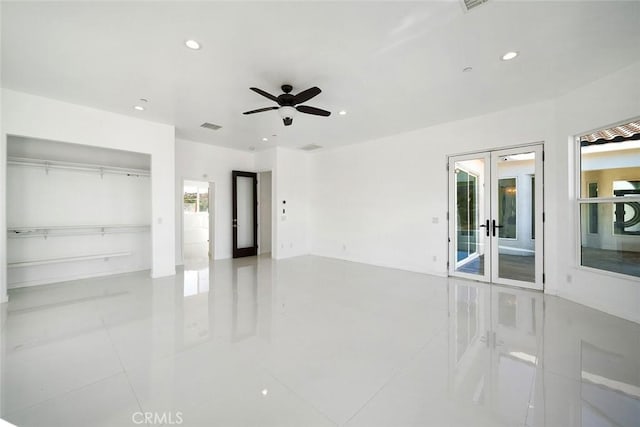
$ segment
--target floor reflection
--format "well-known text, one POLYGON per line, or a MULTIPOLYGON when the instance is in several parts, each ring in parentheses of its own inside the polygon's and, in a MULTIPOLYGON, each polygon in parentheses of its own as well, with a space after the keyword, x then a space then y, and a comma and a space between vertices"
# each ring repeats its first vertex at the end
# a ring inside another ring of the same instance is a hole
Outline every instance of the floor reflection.
POLYGON ((10 304, 0 306, 0 415, 18 425, 75 426, 90 418, 98 425, 129 425, 132 409, 141 406, 159 411, 184 410, 185 425, 284 425, 292 418, 291 425, 404 426, 638 427, 640 418, 640 325, 543 293, 461 280, 436 277, 311 256, 279 261, 257 257, 186 266, 174 277, 152 279, 144 272, 10 291, 10 304))
POLYGON ((449 392, 452 399, 476 405, 489 421, 500 425, 553 426, 638 426, 640 421, 640 393, 639 380, 640 370, 638 325, 580 306, 530 291, 463 281, 451 280, 449 287, 450 324, 449 329, 449 392), (545 299, 553 301, 545 309, 545 299))
POLYGON ((527 409, 534 404, 531 389, 536 375, 537 355, 541 353, 542 342, 539 338, 539 333, 542 329, 542 294, 533 293, 475 283, 461 282, 450 286, 450 308, 452 312, 450 330, 450 378, 451 392, 454 398, 472 402, 487 411, 491 417, 507 424, 516 424, 522 421, 527 409))

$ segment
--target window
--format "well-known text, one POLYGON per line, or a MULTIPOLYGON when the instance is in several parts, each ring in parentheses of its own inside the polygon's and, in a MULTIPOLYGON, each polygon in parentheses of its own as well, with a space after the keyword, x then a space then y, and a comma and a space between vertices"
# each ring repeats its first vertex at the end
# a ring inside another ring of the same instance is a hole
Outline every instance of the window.
POLYGON ((640 277, 640 120, 598 131, 578 138, 578 145, 580 165, 580 187, 578 197, 580 220, 580 264, 584 266, 633 276, 640 277))
POLYGON ((209 199, 208 186, 198 186, 190 184, 184 186, 183 200, 184 212, 191 213, 208 212, 209 204, 209 199))

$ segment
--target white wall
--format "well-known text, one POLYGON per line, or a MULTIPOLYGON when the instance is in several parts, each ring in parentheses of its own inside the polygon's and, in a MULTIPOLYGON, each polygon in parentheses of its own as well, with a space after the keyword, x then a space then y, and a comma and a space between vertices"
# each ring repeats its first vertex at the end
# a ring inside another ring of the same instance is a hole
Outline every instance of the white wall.
POLYGON ((545 290, 625 318, 640 322, 640 280, 614 277, 605 273, 596 273, 579 268, 576 256, 577 216, 575 201, 574 178, 572 174, 574 146, 571 136, 640 115, 640 88, 636 83, 640 70, 640 62, 554 100, 519 107, 341 148, 315 153, 311 159, 311 250, 314 254, 439 275, 446 275, 447 245, 447 190, 446 155, 534 142, 544 141, 546 153, 545 174, 545 269, 547 277, 545 290), (572 276, 572 284, 567 283, 568 274, 572 276), (625 94, 613 97, 611 93, 625 94))
MULTIPOLYGON (((46 98, 3 89, 2 110, 2 134, 0 140, 0 177, 0 200, 6 201, 6 135, 12 135, 43 139, 137 152, 151 155, 151 184, 152 204, 151 208, 152 238, 152 277, 159 277, 175 274, 175 222, 174 131, 173 127, 46 98)), ((0 295, 6 295, 6 217, 3 211, 0 220, 0 239, 2 250, 0 254, 0 295)))
POLYGON ((477 150, 537 142, 549 139, 553 108, 552 102, 535 104, 461 121, 449 123, 360 144, 313 154, 311 166, 312 200, 312 253, 320 255, 439 275, 446 275, 447 249, 447 186, 446 156, 477 150))
POLYGON ((555 220, 547 226, 548 243, 557 246, 555 257, 548 267, 549 274, 554 278, 550 292, 621 317, 640 322, 640 279, 623 278, 603 273, 589 271, 578 267, 579 263, 576 250, 578 233, 575 221, 567 222, 567 218, 574 219, 578 218, 577 206, 575 202, 575 176, 573 172, 573 145, 567 137, 640 116, 640 87, 637 83, 637 78, 640 73, 640 61, 559 98, 556 103, 557 117, 555 122, 553 151, 549 152, 547 170, 553 173, 554 181, 546 181, 547 186, 556 186, 559 190, 550 201, 550 207, 547 211, 555 220), (613 92, 621 95, 611 96, 613 92))
MULTIPOLYGON (((6 164, 6 136, 4 132, 4 120, 3 116, 4 106, 4 94, 2 90, 2 56, 0 53, 0 200, 4 200, 3 198, 6 193, 6 173, 4 167, 6 164)), ((6 228, 6 209, 0 209, 0 303, 8 301, 7 291, 6 246, 7 231, 6 228)), ((0 23, 2 18, 2 2, 0 2, 0 23)), ((2 42, 1 37, 2 31, 0 31, 0 47, 2 42)))
POLYGON ((182 244, 182 201, 182 180, 206 181, 213 182, 214 201, 210 201, 210 209, 214 208, 214 259, 226 259, 232 257, 232 170, 254 171, 254 153, 183 140, 176 140, 175 149, 176 190, 175 195, 175 215, 176 219, 175 238, 177 243, 175 263, 179 265, 183 265, 182 244))
POLYGON ((277 254, 275 258, 280 259, 302 255, 310 254, 310 240, 308 235, 309 223, 309 189, 309 176, 310 156, 307 152, 282 148, 277 148, 276 155, 275 194, 273 202, 276 212, 275 216, 277 227, 277 254), (284 208, 286 214, 282 214, 284 208))

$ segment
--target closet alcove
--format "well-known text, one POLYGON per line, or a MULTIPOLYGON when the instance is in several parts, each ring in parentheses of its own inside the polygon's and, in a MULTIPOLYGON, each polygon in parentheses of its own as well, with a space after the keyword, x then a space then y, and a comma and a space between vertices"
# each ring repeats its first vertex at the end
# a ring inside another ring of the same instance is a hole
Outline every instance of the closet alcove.
POLYGON ((62 142, 12 136, 7 136, 7 224, 8 288, 16 288, 149 269, 151 265, 151 239, 150 234, 151 208, 150 155, 62 142))

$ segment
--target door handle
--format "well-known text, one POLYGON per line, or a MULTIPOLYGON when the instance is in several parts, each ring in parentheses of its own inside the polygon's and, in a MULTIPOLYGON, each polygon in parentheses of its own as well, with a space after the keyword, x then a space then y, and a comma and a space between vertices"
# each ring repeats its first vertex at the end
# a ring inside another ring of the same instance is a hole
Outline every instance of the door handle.
POLYGON ((497 236, 496 235, 496 229, 501 228, 502 228, 505 226, 497 225, 496 224, 495 218, 493 221, 492 219, 492 225, 493 237, 497 236))
POLYGON ((487 238, 488 237, 490 237, 490 230, 489 219, 487 219, 485 223, 486 224, 479 225, 480 228, 485 228, 487 238))

